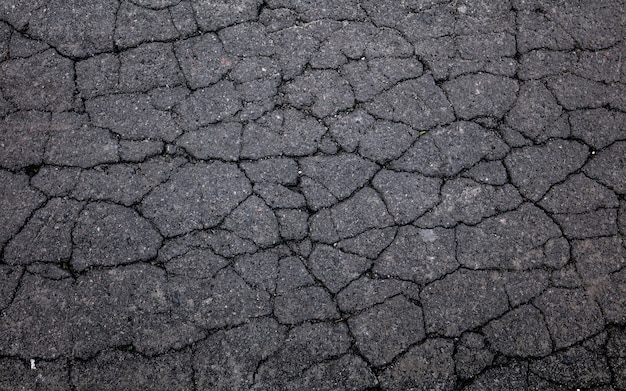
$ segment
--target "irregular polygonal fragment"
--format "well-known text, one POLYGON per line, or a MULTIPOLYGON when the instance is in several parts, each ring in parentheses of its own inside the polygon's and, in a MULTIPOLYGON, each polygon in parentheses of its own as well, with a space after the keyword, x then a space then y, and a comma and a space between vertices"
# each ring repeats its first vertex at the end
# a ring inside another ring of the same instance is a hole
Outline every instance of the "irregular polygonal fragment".
POLYGON ((121 5, 116 14, 115 44, 119 47, 126 47, 135 46, 143 42, 156 41, 167 41, 178 37, 180 34, 172 22, 169 10, 165 9, 150 9, 143 7, 124 1, 121 5))
POLYGON ((471 178, 476 182, 491 185, 505 185, 508 181, 508 175, 502 161, 488 161, 486 162, 480 162, 465 172, 464 176, 471 178))
POLYGON ((476 117, 487 116, 501 118, 514 104, 519 87, 517 82, 510 78, 486 74, 470 75, 458 77, 444 84, 443 88, 446 92, 455 111, 456 115, 463 119, 471 119, 476 117))
POLYGON ((345 324, 333 322, 320 322, 314 323, 307 322, 292 328, 280 350, 261 364, 257 370, 255 379, 262 385, 271 385, 300 375, 302 371, 314 364, 321 362, 330 357, 334 357, 346 352, 351 344, 351 339, 345 324))
POLYGON ((354 237, 342 240, 336 244, 337 248, 344 251, 360 255, 372 259, 377 258, 380 253, 392 242, 395 236, 397 229, 396 227, 386 227, 388 228, 376 229, 372 229, 362 233, 354 237))
POLYGON ((194 378, 198 387, 205 389, 224 390, 234 387, 247 388, 253 385, 254 379, 253 374, 259 363, 278 350, 284 341, 285 337, 285 328, 272 319, 258 319, 242 326, 227 330, 219 331, 197 345, 194 356, 194 378))
POLYGON ((610 86, 603 83, 594 81, 574 75, 570 73, 566 73, 548 78, 547 84, 556 97, 559 104, 564 108, 568 110, 585 109, 597 108, 610 103, 613 101, 614 93, 610 86))
POLYGON ((445 182, 441 190, 442 202, 422 216, 417 222, 421 226, 433 227, 438 226, 451 227, 460 222, 471 225, 476 224, 486 217, 490 217, 500 212, 514 209, 521 204, 522 198, 514 187, 508 184, 501 187, 482 185, 468 179, 459 178, 445 182))
POLYGON ((521 194, 534 200, 539 200, 550 188, 554 184, 563 180, 571 173, 578 169, 585 163, 588 153, 588 147, 575 141, 569 141, 556 139, 549 141, 542 145, 525 147, 514 150, 505 158, 504 162, 509 171, 512 183, 518 188, 521 194))
POLYGON ((88 125, 88 118, 70 113, 54 113, 51 121, 50 136, 47 143, 44 159, 46 163, 69 166, 76 166, 88 168, 94 165, 115 162, 119 159, 118 153, 119 143, 108 130, 88 125))
POLYGON ((283 294, 278 294, 274 300, 274 313, 276 317, 281 323, 288 324, 296 324, 305 321, 335 319, 339 317, 336 305, 327 291, 320 287, 312 286, 292 290, 283 294))
POLYGON ((258 251, 252 254, 245 254, 238 257, 233 265, 234 270, 250 285, 254 287, 261 288, 271 293, 275 292, 277 278, 279 271, 278 259, 280 255, 271 249, 266 251, 258 251))
MULTIPOLYGON (((123 164, 104 165, 81 171, 77 176, 70 192, 71 196, 80 200, 106 200, 111 201, 129 206, 142 200, 142 198, 154 188, 168 179, 173 171, 179 167, 184 161, 180 159, 165 159, 158 158, 135 165, 123 164)), ((72 175, 71 171, 67 174, 72 175)))
POLYGON ((626 175, 624 175, 624 167, 626 167, 626 142, 622 141, 617 141, 597 154, 584 166, 583 171, 590 177, 596 180, 602 184, 614 190, 616 193, 621 195, 626 194, 626 175))
POLYGON ((252 287, 245 282, 239 275, 229 268, 225 268, 211 279, 206 280, 198 279, 191 281, 185 277, 169 278, 169 292, 176 293, 177 301, 180 305, 173 308, 173 312, 193 321, 198 326, 204 328, 216 328, 239 325, 253 318, 269 314, 272 310, 269 302, 270 296, 265 290, 252 287))
POLYGON ((166 141, 173 141, 182 131, 171 117, 170 113, 156 109, 150 97, 142 94, 118 94, 97 97, 86 101, 85 106, 93 125, 108 129, 117 134, 129 139, 162 139, 166 141))
POLYGON ((386 121, 377 121, 369 128, 365 132, 360 138, 359 147, 359 153, 366 158, 371 159, 380 163, 385 163, 391 160, 399 157, 402 153, 406 151, 417 137, 419 133, 412 128, 403 124, 386 121))
POLYGON ((376 175, 372 181, 372 185, 381 194, 390 213, 398 224, 406 224, 413 221, 439 202, 439 191, 442 181, 437 178, 426 177, 419 174, 390 171, 391 170, 382 170, 376 175))
POLYGON ((525 362, 520 363, 514 360, 511 364, 504 366, 499 366, 488 369, 475 378, 477 379, 465 390, 469 391, 476 391, 485 390, 496 385, 505 389, 526 389, 528 386, 528 364, 525 362))
MULTIPOLYGON (((524 271, 509 271, 502 274, 505 280, 505 287, 511 306, 517 306, 526 302, 544 292, 550 283, 550 273, 542 269, 535 269, 524 271)), ((563 244, 564 252, 570 250, 565 239, 558 240, 563 244)), ((569 260, 569 254, 565 254, 565 261, 569 260)), ((565 271, 565 268, 560 269, 565 271)))
POLYGON ((339 20, 351 21, 352 20, 361 20, 366 17, 365 13, 361 8, 359 2, 355 0, 323 0, 316 3, 309 3, 296 0, 272 0, 267 3, 272 7, 276 7, 280 6, 296 10, 305 21, 309 22, 322 19, 339 20))
POLYGON ((233 209, 251 193, 251 187, 244 175, 236 166, 219 162, 207 164, 198 164, 181 168, 173 175, 171 179, 153 190, 142 202, 142 213, 154 223, 165 236, 173 236, 181 234, 197 229, 203 229, 213 227, 220 223, 233 209))
POLYGON ((600 208, 617 208, 619 205, 619 201, 615 193, 584 175, 585 174, 576 174, 571 176, 565 181, 552 187, 550 191, 540 200, 540 205, 548 211, 554 213, 581 213, 596 210, 600 208))
POLYGON ((396 6, 393 8, 405 8, 405 11, 401 13, 396 21, 397 27, 406 37, 412 43, 416 43, 428 38, 433 38, 451 35, 454 31, 455 19, 454 9, 449 5, 437 0, 428 3, 423 2, 401 6, 396 6))
POLYGON ((105 54, 96 55, 80 61, 76 62, 75 68, 76 72, 76 82, 78 89, 83 97, 89 98, 104 94, 114 93, 119 91, 119 80, 120 58, 114 54, 110 53, 103 53, 105 54))
POLYGON ((570 114, 570 121, 572 128, 572 135, 579 137, 595 149, 598 150, 608 146, 615 141, 626 139, 626 114, 618 111, 610 111, 604 108, 576 111, 570 114))
POLYGON ((343 311, 355 313, 374 305, 383 303, 390 298, 405 293, 419 298, 419 288, 414 284, 394 279, 371 279, 367 277, 362 277, 351 283, 337 294, 336 298, 339 308, 343 311))
POLYGON ((281 65, 284 80, 289 80, 300 74, 306 65, 317 50, 320 42, 303 26, 295 26, 293 27, 278 31, 270 35, 276 46, 276 55, 281 65))
POLYGON ((534 50, 521 56, 518 74, 519 78, 523 80, 533 80, 548 76, 557 75, 565 72, 571 69, 571 68, 578 58, 574 52, 566 52, 546 50, 541 49, 539 50, 534 50))
POLYGON ((367 110, 375 116, 392 121, 398 121, 420 130, 429 129, 437 125, 441 125, 452 122, 454 118, 452 107, 442 90, 434 82, 432 76, 426 75, 419 78, 405 81, 398 84, 379 95, 370 103, 366 105, 367 110))
POLYGON ((456 384, 455 365, 453 358, 454 346, 451 341, 433 338, 426 341, 420 345, 412 347, 393 365, 383 371, 380 378, 381 384, 385 389, 404 390, 453 390, 456 384))
POLYGON ((0 170, 0 183, 4 184, 0 188, 0 219, 0 246, 2 246, 16 233, 20 230, 26 220, 37 207, 44 202, 45 196, 29 186, 27 176, 20 174, 13 174, 4 170, 0 170))
POLYGON ((54 262, 58 263, 69 259, 72 253, 72 244, 71 231, 82 205, 81 203, 75 201, 56 198, 51 200, 42 208, 36 211, 24 228, 9 243, 4 251, 4 261, 11 264, 27 264, 37 262, 54 262))
POLYGON ((119 152, 120 156, 120 161, 127 162, 140 162, 146 160, 147 158, 155 156, 159 154, 163 151, 163 141, 143 140, 120 140, 119 152))
POLYGON ((549 354, 552 350, 551 346, 552 344, 549 332, 540 311, 531 305, 524 305, 508 312, 502 317, 489 323, 484 329, 484 331, 492 347, 507 355, 526 357, 530 356, 539 357, 549 354))
POLYGON ((5 117, 0 123, 0 144, 2 147, 0 150, 0 165, 5 168, 14 169, 22 168, 31 165, 36 165, 41 164, 44 155, 45 147, 49 134, 51 114, 35 111, 19 111, 5 117))
POLYGON ((245 162, 241 164, 243 169, 252 182, 258 183, 269 182, 277 183, 287 185, 293 185, 297 183, 298 175, 298 164, 294 159, 284 158, 272 158, 251 162, 245 162))
POLYGON ((74 76, 74 70, 72 61, 59 55, 55 50, 51 49, 44 52, 25 58, 11 59, 0 63, 0 72, 3 76, 0 80, 0 88, 5 98, 14 103, 21 109, 25 110, 58 111, 70 110, 73 106, 74 76))
POLYGON ((243 23, 227 27, 219 31, 218 35, 224 44, 224 49, 231 54, 239 56, 271 56, 274 52, 274 44, 272 40, 266 33, 262 24, 254 23, 243 23))
POLYGON ((73 327, 68 327, 73 337, 73 353, 76 357, 91 358, 101 351, 110 347, 135 343, 143 349, 164 351, 174 347, 188 337, 188 329, 179 328, 179 338, 159 334, 154 330, 171 319, 158 316, 168 312, 170 304, 166 289, 166 272, 155 266, 144 263, 138 263, 132 265, 88 271, 77 278, 72 293, 72 316, 67 318, 73 327), (142 326, 146 328, 142 332, 137 329, 142 326), (157 321, 150 322, 150 318, 157 321))
POLYGON ((280 184, 268 183, 262 183, 254 185, 254 192, 258 195, 272 208, 297 208, 304 207, 306 203, 304 196, 300 193, 292 190, 280 184))
POLYGON ((273 211, 258 197, 252 196, 240 204, 225 220, 223 224, 224 228, 230 230, 245 239, 250 239, 256 244, 261 247, 267 247, 275 244, 280 240, 277 221, 273 211))
POLYGON ((459 265, 455 255, 456 247, 454 231, 440 228, 432 229, 420 229, 410 226, 399 227, 395 240, 387 247, 376 261, 373 270, 382 275, 398 277, 402 279, 411 280, 417 283, 429 283, 457 269, 459 265))
POLYGON ((534 301, 535 305, 541 310, 543 314, 556 348, 566 347, 585 339, 603 329, 605 322, 600 308, 592 298, 582 290, 578 289, 550 288, 534 301))
POLYGON ((371 261, 365 258, 356 255, 345 253, 331 246, 320 244, 315 247, 308 259, 307 265, 311 271, 332 293, 336 293, 370 267, 371 261))
POLYGON ((197 2, 190 2, 194 10, 194 15, 200 28, 204 31, 213 31, 224 27, 254 19, 257 17, 259 8, 262 3, 262 0, 245 0, 234 3, 228 0, 216 0, 218 1, 205 2, 201 1, 197 2))
POLYGON ((473 268, 488 268, 497 267, 520 270, 533 268, 542 265, 560 265, 561 253, 552 254, 548 248, 549 240, 561 237, 561 232, 559 228, 543 211, 531 204, 523 204, 519 209, 484 220, 476 226, 460 225, 457 231, 458 253, 458 259, 461 264, 473 268))
POLYGON ((73 385, 78 389, 88 389, 96 387, 106 390, 111 390, 131 388, 142 389, 150 388, 156 391, 167 390, 181 390, 193 387, 193 371, 191 367, 191 354, 187 352, 174 352, 154 358, 147 358, 130 352, 110 351, 99 355, 92 360, 78 363, 73 367, 71 380, 73 385))
POLYGON ((284 258, 279 261, 279 276, 277 279, 277 286, 276 291, 279 293, 283 293, 306 286, 312 286, 315 282, 315 281, 308 271, 299 257, 292 256, 290 257, 284 258))
POLYGON ((511 34, 502 32, 490 32, 476 35, 461 35, 456 38, 456 43, 459 49, 459 56, 465 60, 480 60, 484 61, 497 60, 504 57, 514 57, 516 53, 516 43, 515 36, 511 34))
POLYGON ((508 124, 528 137, 540 141, 542 141, 552 136, 563 136, 556 131, 558 131, 558 127, 554 126, 554 122, 561 116, 562 109, 557 103, 555 98, 541 82, 535 81, 530 81, 521 85, 519 95, 515 104, 508 114, 506 118, 508 124))
POLYGON ((495 355, 487 348, 483 335, 472 332, 465 332, 459 339, 454 355, 456 371, 457 375, 461 378, 470 378, 483 371, 492 361, 495 355))
MULTIPOLYGON (((331 156, 320 155, 299 159, 302 175, 307 176, 320 184, 329 191, 338 199, 343 199, 347 197, 360 187, 370 180, 379 167, 376 164, 354 155, 344 154, 330 155, 331 156)), ((306 197, 311 198, 307 193, 308 188, 303 188, 306 197)))
POLYGON ((156 256, 157 250, 160 246, 162 239, 158 232, 143 218, 131 209, 112 204, 95 203, 87 206, 81 213, 73 230, 72 237, 75 245, 71 262, 74 268, 81 270, 94 265, 115 265, 146 260, 156 256))
POLYGON ((38 8, 33 12, 28 24, 30 34, 51 44, 62 54, 72 57, 85 57, 114 49, 114 35, 116 12, 120 3, 116 0, 106 0, 94 2, 85 2, 77 0, 53 0, 38 8))
POLYGON ((613 0, 601 3, 580 1, 559 3, 559 7, 546 7, 549 11, 549 17, 552 18, 566 30, 568 34, 577 44, 586 49, 596 50, 605 48, 613 45, 621 39, 626 31, 621 19, 621 12, 615 12, 621 5, 620 1, 613 0))
POLYGON ((400 81, 418 77, 422 75, 423 67, 421 63, 415 59, 411 58, 375 58, 367 61, 364 56, 360 61, 349 62, 341 67, 341 73, 351 85, 354 92, 354 96, 357 101, 366 102, 372 100, 379 94, 385 90, 392 87, 396 83, 400 81))
POLYGON ((563 350, 555 354, 533 362, 530 366, 530 371, 540 376, 564 387, 572 389, 579 387, 589 388, 601 384, 609 384, 611 380, 611 372, 606 357, 599 353, 581 346, 577 346, 569 349, 563 350))
POLYGON ((575 261, 577 270, 580 274, 586 284, 594 291, 596 286, 603 283, 602 281, 613 273, 618 271, 626 265, 626 249, 624 239, 619 236, 612 236, 581 240, 575 240, 572 244, 572 256, 575 261))
POLYGON ((185 132, 177 141, 176 144, 182 147, 194 157, 200 159, 207 159, 211 158, 232 161, 238 160, 240 148, 242 131, 242 125, 234 122, 232 123, 222 123, 204 126, 197 130, 185 132))
POLYGON ((448 336, 458 336, 464 331, 480 325, 505 313, 508 309, 508 302, 503 283, 497 273, 486 271, 470 271, 462 269, 448 275, 442 279, 433 282, 425 287, 420 296, 422 300, 427 333, 436 332, 448 336))
POLYGON ((587 289, 590 294, 598 303, 602 309, 606 321, 618 324, 623 324, 626 320, 626 268, 620 270, 615 272, 604 278, 600 278, 592 283, 587 285, 587 289))
POLYGON ((527 11, 523 11, 518 14, 517 22, 518 26, 517 45, 522 54, 530 50, 535 49, 568 50, 574 48, 574 41, 570 35, 554 20, 547 15, 545 15, 540 12, 527 11))
POLYGON ((241 100, 232 83, 228 81, 221 81, 213 85, 193 91, 186 99, 174 107, 174 111, 177 115, 177 122, 186 130, 193 130, 198 128, 198 127, 216 123, 234 115, 242 108, 241 100))
POLYGON ((417 172, 430 176, 451 176, 477 163, 482 159, 495 159, 504 157, 509 148, 503 140, 494 132, 488 130, 473 122, 457 122, 451 125, 435 129, 418 138, 414 144, 399 158, 390 163, 391 168, 397 170, 417 172))
POLYGON ((378 366, 388 363, 401 352, 409 346, 423 339, 425 335, 421 308, 399 295, 392 298, 365 311, 358 315, 349 318, 348 323, 356 339, 359 349, 373 365, 378 366))
POLYGON ((72 343, 72 328, 68 327, 67 318, 71 310, 71 301, 72 283, 68 278, 57 281, 26 273, 21 281, 21 285, 9 307, 3 310, 3 316, 0 320, 0 353, 4 355, 46 358, 53 359, 68 354, 73 354, 72 343), (23 326, 15 327, 16 323, 23 326))
POLYGON ((301 109, 310 109, 313 115, 319 118, 323 118, 354 106, 354 99, 353 94, 347 81, 342 78, 335 70, 322 70, 308 72, 301 76, 296 77, 291 84, 286 85, 285 90, 288 101, 295 107, 301 109))
POLYGON ((410 57, 413 53, 413 49, 409 42, 405 40, 399 32, 395 30, 387 28, 381 28, 376 34, 366 45, 365 53, 365 57, 369 58, 388 57, 397 57, 401 58, 406 57, 410 57))
POLYGON ((211 278, 230 263, 227 259, 216 254, 209 249, 195 248, 190 248, 183 254, 167 259, 165 266, 166 271, 173 275, 178 275, 190 278, 211 278))
POLYGON ((288 383, 287 389, 298 390, 328 390, 335 389, 352 390, 365 389, 376 386, 378 383, 376 377, 365 361, 358 356, 350 354, 341 357, 317 364, 305 371, 300 377, 288 383))
POLYGON ((233 58, 224 52, 223 47, 218 38, 215 34, 208 33, 199 36, 176 42, 174 45, 174 51, 186 80, 188 86, 193 89, 205 87, 218 82, 232 67, 234 62, 233 58))
POLYGON ((383 202, 378 195, 373 189, 366 187, 361 190, 345 201, 335 206, 331 209, 332 219, 336 227, 338 235, 343 238, 351 237, 372 228, 383 228, 393 224, 393 219, 389 214, 383 202))

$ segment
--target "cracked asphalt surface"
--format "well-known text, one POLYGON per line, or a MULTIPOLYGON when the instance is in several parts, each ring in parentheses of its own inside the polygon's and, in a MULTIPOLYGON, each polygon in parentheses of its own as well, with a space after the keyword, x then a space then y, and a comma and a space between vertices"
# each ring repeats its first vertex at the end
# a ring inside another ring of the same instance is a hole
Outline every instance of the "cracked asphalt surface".
POLYGON ((239 0, 0 0, 0 390, 626 390, 626 5, 623 0, 413 0, 409 1, 373 0, 239 0))

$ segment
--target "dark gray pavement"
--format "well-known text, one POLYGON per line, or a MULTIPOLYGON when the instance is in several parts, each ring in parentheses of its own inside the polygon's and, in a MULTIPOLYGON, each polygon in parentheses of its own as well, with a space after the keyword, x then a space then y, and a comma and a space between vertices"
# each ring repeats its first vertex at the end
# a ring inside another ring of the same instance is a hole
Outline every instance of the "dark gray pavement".
POLYGON ((622 0, 404 0, 240 0, 0 0, 0 390, 626 390, 626 3, 622 0))

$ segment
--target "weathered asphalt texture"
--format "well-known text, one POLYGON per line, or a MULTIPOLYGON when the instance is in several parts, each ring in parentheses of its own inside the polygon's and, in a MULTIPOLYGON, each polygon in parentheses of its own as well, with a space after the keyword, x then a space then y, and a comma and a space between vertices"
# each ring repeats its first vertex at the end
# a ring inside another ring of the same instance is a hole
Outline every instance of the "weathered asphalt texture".
POLYGON ((623 0, 546 1, 542 0, 383 0, 239 0, 0 0, 0 390, 626 390, 626 6, 623 0))

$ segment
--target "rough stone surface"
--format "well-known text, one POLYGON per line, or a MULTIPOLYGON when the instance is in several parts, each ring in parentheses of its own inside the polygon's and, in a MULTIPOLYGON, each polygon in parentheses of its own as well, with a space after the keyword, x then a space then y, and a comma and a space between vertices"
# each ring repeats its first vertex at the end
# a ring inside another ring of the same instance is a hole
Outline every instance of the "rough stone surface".
POLYGON ((422 319, 422 310, 417 306, 401 296, 397 296, 382 303, 376 305, 360 314, 350 318, 348 324, 356 339, 356 345, 361 352, 373 365, 377 366, 389 363, 397 355, 411 345, 422 340, 425 336, 424 327, 422 319))
POLYGON ((405 224, 410 223, 434 206, 438 203, 439 199, 438 193, 441 182, 439 179, 426 177, 418 174, 408 173, 402 173, 386 170, 382 170, 376 175, 372 181, 373 187, 381 193, 389 212, 398 224, 405 224))
POLYGON ((147 219, 151 219, 164 235, 171 236, 187 232, 196 229, 207 228, 215 226, 235 208, 251 191, 250 185, 239 170, 234 166, 218 162, 200 166, 190 166, 179 169, 169 181, 154 189, 142 202, 143 213, 147 219), (170 219, 171 214, 168 209, 175 213, 177 219, 170 219))
POLYGON ((410 226, 406 226, 399 229, 393 242, 384 250, 375 263, 373 270, 383 275, 392 276, 414 281, 422 284, 434 281, 457 269, 459 265, 455 255, 456 247, 454 231, 440 228, 430 229, 420 229, 410 226))
POLYGON ((147 260, 155 256, 162 240, 158 232, 143 218, 133 211, 117 205, 109 204, 93 203, 84 208, 78 217, 72 231, 72 237, 75 247, 71 261, 72 266, 80 270, 93 265, 114 265, 147 260))
POLYGON ((463 119, 469 119, 487 116, 500 118, 510 109, 515 101, 517 93, 519 89, 518 83, 509 78, 491 75, 476 75, 461 76, 446 83, 443 87, 449 98, 457 116, 463 119))
POLYGON ((583 169, 587 175, 608 187, 618 194, 622 195, 626 194, 626 181, 619 167, 623 167, 625 162, 626 142, 616 142, 596 155, 587 163, 583 169))
POLYGON ((83 205, 77 201, 53 198, 45 206, 37 210, 24 228, 10 241, 5 249, 5 262, 12 264, 29 264, 35 262, 42 262, 59 263, 70 260, 73 248, 72 237, 72 231, 83 205))
POLYGON ((566 242, 559 240, 561 233, 558 226, 540 209, 530 204, 524 204, 517 210, 484 220, 476 226, 460 225, 457 231, 458 257, 460 263, 471 268, 486 268, 497 267, 520 270, 535 268, 542 265, 551 266, 562 266, 563 261, 567 261, 567 253, 569 249, 566 242))
POLYGON ((495 273, 484 271, 471 271, 461 269, 426 286, 420 295, 424 308, 424 315, 427 332, 435 332, 450 336, 457 336, 463 331, 483 324, 503 314, 508 308, 508 303, 503 286, 497 282, 502 278, 495 273))
POLYGON ((252 196, 240 204, 225 220, 223 224, 225 228, 234 232, 244 239, 250 239, 256 244, 261 247, 267 247, 276 244, 279 239, 278 223, 272 210, 258 197, 252 196))
POLYGON ((417 225, 432 227, 440 226, 447 227, 453 227, 459 222, 470 225, 477 224, 483 219, 505 211, 514 209, 523 201, 514 187, 508 184, 501 187, 481 185, 469 179, 454 179, 446 182, 441 191, 442 201, 417 221, 417 225))
POLYGON ((564 180, 567 176, 580 168, 586 161, 589 148, 575 141, 550 140, 543 147, 531 146, 514 150, 506 157, 504 161, 510 173, 512 184, 518 188, 521 194, 536 201, 548 191, 552 185, 564 180))
POLYGON ((536 299, 536 305, 542 311, 556 347, 561 348, 582 340, 600 331, 604 326, 604 320, 599 307, 583 290, 569 290, 561 288, 551 288, 536 299), (553 300, 558 300, 559 305, 556 305, 553 300))
POLYGON ((451 176, 466 168, 472 167, 482 159, 491 159, 504 157, 508 149, 507 145, 494 133, 475 123, 467 122, 458 122, 449 126, 437 128, 428 132, 425 136, 418 138, 414 144, 398 159, 391 163, 391 168, 403 171, 417 172, 430 176, 451 176))
POLYGON ((489 323, 484 329, 488 340, 496 350, 506 355, 526 357, 531 356, 537 356, 541 357, 550 353, 552 349, 550 335, 543 319, 543 317, 539 310, 529 305, 525 305, 511 311, 506 314, 502 317, 489 323))
POLYGON ((0 170, 0 177, 4 185, 0 189, 1 198, 0 199, 0 205, 3 211, 0 221, 2 222, 0 230, 0 244, 3 245, 15 234, 19 231, 30 214, 41 204, 45 201, 45 197, 36 190, 29 186, 27 175, 13 174, 4 170, 0 170))
POLYGON ((455 385, 454 364, 452 357, 453 347, 451 342, 441 339, 430 339, 420 345, 412 348, 393 366, 383 372, 381 382, 385 389, 424 389, 453 390, 455 385))
POLYGON ((452 122, 454 118, 451 105, 441 89, 435 83, 431 76, 423 76, 417 79, 401 82, 389 90, 377 96, 368 106, 368 111, 378 117, 388 120, 401 122, 419 130, 430 129, 437 125, 443 125, 452 122))
POLYGON ((0 390, 148 389, 153 390, 456 390, 626 390, 626 258, 626 17, 623 0, 490 0, 470 1, 448 0, 240 0, 0 0, 0 390))

